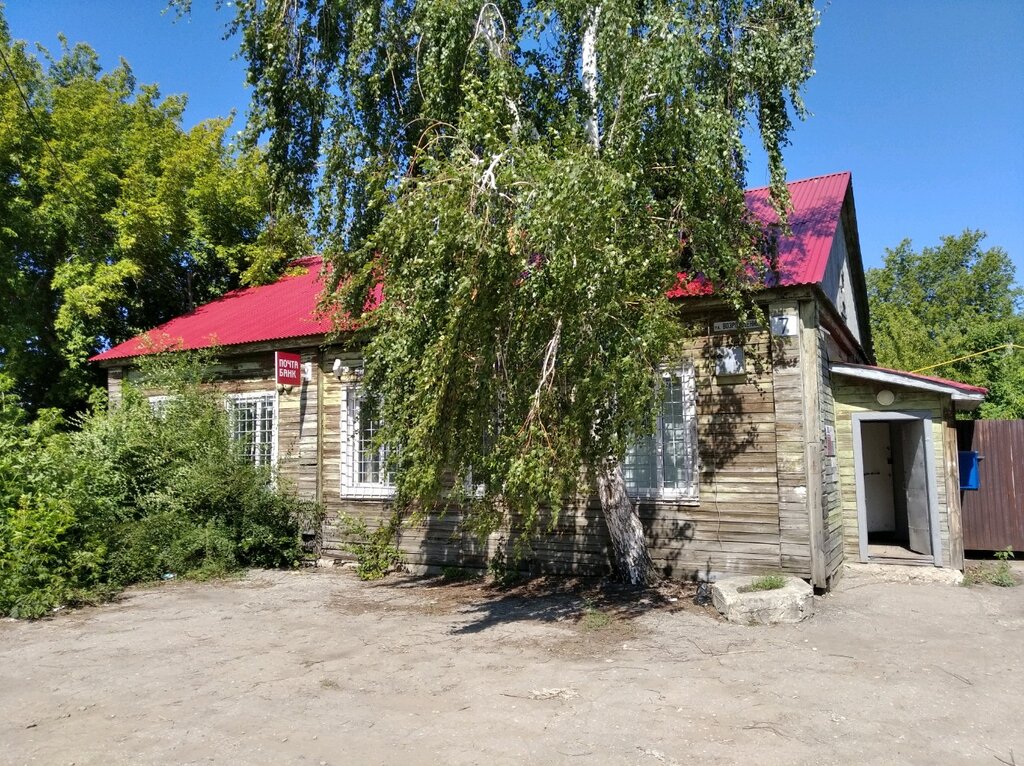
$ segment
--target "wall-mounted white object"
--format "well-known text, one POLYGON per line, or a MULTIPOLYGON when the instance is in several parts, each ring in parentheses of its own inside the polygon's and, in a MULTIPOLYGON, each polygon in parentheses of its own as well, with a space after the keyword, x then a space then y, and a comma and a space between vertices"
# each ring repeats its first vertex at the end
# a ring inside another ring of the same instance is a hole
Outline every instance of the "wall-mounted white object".
POLYGON ((741 375, 745 373, 745 356, 744 349, 740 346, 729 346, 716 349, 716 375, 720 376, 741 375))
POLYGON ((783 337, 794 337, 798 335, 799 328, 796 313, 787 312, 771 315, 770 322, 772 335, 783 337))

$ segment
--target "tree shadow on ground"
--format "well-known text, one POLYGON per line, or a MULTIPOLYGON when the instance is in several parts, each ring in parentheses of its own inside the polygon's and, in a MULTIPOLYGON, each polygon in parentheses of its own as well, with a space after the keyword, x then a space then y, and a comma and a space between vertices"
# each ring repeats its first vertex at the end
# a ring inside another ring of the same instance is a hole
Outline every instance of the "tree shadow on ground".
POLYGON ((697 584, 667 581, 654 587, 641 588, 603 579, 587 578, 539 577, 505 585, 481 579, 465 582, 453 582, 443 577, 424 577, 412 579, 394 587, 429 590, 431 598, 447 601, 453 613, 470 617, 469 621, 454 628, 452 634, 475 634, 498 626, 521 622, 529 622, 577 624, 597 614, 619 622, 631 620, 653 611, 697 611, 711 614, 706 607, 696 605, 697 584))

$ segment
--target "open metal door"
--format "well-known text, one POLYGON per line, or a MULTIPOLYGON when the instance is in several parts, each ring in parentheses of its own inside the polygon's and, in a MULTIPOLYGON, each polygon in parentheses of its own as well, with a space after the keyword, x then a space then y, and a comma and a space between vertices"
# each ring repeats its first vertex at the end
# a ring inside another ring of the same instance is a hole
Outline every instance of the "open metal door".
POLYGON ((906 501, 909 543, 908 547, 916 553, 932 555, 932 535, 930 517, 926 440, 923 420, 901 422, 903 458, 903 482, 906 501))

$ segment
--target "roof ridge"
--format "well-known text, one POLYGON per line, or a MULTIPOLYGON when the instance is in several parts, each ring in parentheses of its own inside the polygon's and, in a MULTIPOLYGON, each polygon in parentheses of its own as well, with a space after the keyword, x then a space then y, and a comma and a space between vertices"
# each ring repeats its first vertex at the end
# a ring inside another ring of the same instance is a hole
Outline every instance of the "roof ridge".
MULTIPOLYGON (((789 186, 841 176, 848 176, 852 177, 852 171, 848 170, 843 170, 795 180, 787 180, 786 184, 789 186)), ((745 193, 757 192, 770 189, 770 184, 756 187, 745 188, 745 193)))

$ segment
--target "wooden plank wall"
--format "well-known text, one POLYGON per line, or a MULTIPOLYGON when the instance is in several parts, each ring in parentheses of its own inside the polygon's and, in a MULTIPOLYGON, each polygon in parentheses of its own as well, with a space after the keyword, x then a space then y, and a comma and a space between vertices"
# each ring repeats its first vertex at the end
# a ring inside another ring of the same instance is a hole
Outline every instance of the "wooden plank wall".
MULTIPOLYGON (((666 576, 689 579, 733 573, 763 573, 783 569, 805 577, 807 556, 791 556, 784 564, 780 542, 776 381, 771 336, 762 330, 744 338, 748 373, 726 379, 714 376, 716 348, 740 341, 736 336, 709 333, 692 340, 686 349, 696 368, 698 443, 701 462, 699 503, 645 502, 638 507, 655 563, 666 576)), ((339 381, 328 373, 335 357, 353 368, 358 362, 356 356, 329 349, 322 357, 321 372, 324 377, 322 396, 321 493, 327 513, 324 542, 327 555, 344 555, 345 532, 337 517, 343 513, 363 519, 371 530, 388 521, 392 513, 386 501, 343 498, 340 492, 341 461, 340 434, 343 379, 339 381)), ((522 564, 525 571, 599 574, 609 571, 608 537, 597 501, 592 498, 564 512, 548 532, 531 542, 532 555, 522 564)), ((418 571, 449 565, 480 567, 512 543, 507 528, 481 542, 461 529, 461 515, 455 511, 429 517, 419 527, 404 526, 398 542, 409 566, 418 571)), ((793 444, 800 444, 802 415, 794 413, 784 432, 793 444)), ((799 547, 800 523, 794 519, 789 538, 795 548, 799 547)), ((798 473, 799 460, 786 465, 798 473)), ((800 506, 806 527, 806 506, 800 506)))
POLYGON ((122 396, 122 382, 124 374, 124 368, 120 367, 112 367, 107 370, 107 382, 108 406, 116 406, 121 402, 122 396))
MULTIPOLYGON (((694 363, 697 394, 698 447, 700 458, 699 503, 644 502, 638 506, 653 557, 663 575, 683 580, 729 574, 785 571, 805 578, 811 575, 806 462, 805 393, 800 371, 804 338, 775 339, 764 329, 740 335, 712 332, 712 316, 705 331, 687 343, 684 354, 694 363), (745 348, 746 373, 722 378, 714 374, 718 348, 738 344, 745 348)), ((278 477, 305 498, 321 500, 325 508, 324 555, 344 556, 345 534, 338 515, 347 514, 363 519, 371 530, 388 520, 392 514, 387 500, 346 498, 341 495, 341 425, 344 384, 351 381, 360 357, 336 348, 299 348, 303 362, 313 362, 315 379, 278 395, 278 477), (348 371, 339 378, 331 371, 337 358, 348 371)), ((546 533, 529 542, 532 553, 522 565, 529 572, 599 574, 609 571, 608 536, 596 498, 588 498, 564 512, 546 533)), ((414 572, 450 565, 480 568, 515 542, 507 527, 482 541, 462 529, 460 512, 431 515, 420 525, 403 527, 397 543, 414 572)), ((272 349, 226 358, 213 371, 223 392, 274 391, 272 349)))
POLYGON ((323 551, 325 555, 344 556, 342 546, 347 539, 338 521, 338 513, 347 513, 365 520, 371 531, 390 516, 387 504, 380 501, 355 501, 341 498, 341 424, 343 397, 343 385, 352 382, 355 378, 352 372, 360 363, 360 355, 329 348, 321 357, 318 373, 322 386, 319 411, 319 431, 321 435, 319 461, 319 496, 326 512, 323 540, 323 551), (340 360, 341 365, 350 369, 339 379, 333 374, 334 359, 340 360))
MULTIPOLYGON (((955 565, 962 553, 951 549, 949 487, 948 472, 957 468, 947 463, 947 442, 950 437, 949 418, 951 413, 943 410, 945 396, 835 376, 833 387, 836 405, 837 441, 843 522, 844 556, 851 561, 860 561, 859 531, 856 496, 856 486, 853 444, 853 414, 859 412, 910 411, 928 411, 932 420, 932 436, 938 500, 943 566, 955 565), (896 400, 889 406, 880 405, 876 398, 878 391, 886 387, 896 393, 896 400)), ((959 528, 959 522, 955 519, 954 526, 959 528)))
MULTIPOLYGON (((317 474, 319 421, 318 390, 322 382, 322 376, 315 374, 319 367, 319 356, 316 350, 304 349, 299 351, 302 365, 311 363, 315 372, 311 381, 303 380, 301 385, 279 392, 277 402, 277 475, 279 483, 292 489, 302 499, 312 501, 318 500, 317 474)), ((273 387, 274 380, 264 381, 273 387)))
POLYGON ((951 400, 945 413, 944 444, 945 486, 948 508, 947 517, 950 539, 948 565, 959 570, 964 570, 964 548, 963 521, 959 472, 959 463, 957 439, 956 413, 951 400))
MULTIPOLYGON (((824 526, 823 554, 825 559, 826 578, 832 578, 839 569, 843 561, 843 519, 839 473, 838 446, 833 439, 832 455, 822 452, 822 511, 824 526)), ((820 388, 820 420, 822 428, 830 427, 835 435, 836 423, 836 410, 833 389, 833 383, 830 371, 829 334, 824 328, 819 328, 818 337, 820 388)), ((823 435, 822 444, 826 443, 823 435)))
MULTIPOLYGON (((209 385, 224 394, 249 393, 276 393, 277 455, 276 478, 281 487, 295 492, 301 498, 311 500, 317 500, 318 409, 318 378, 314 375, 313 381, 305 381, 299 386, 278 391, 275 380, 273 349, 225 357, 208 371, 214 382, 209 385)), ((299 352, 303 361, 317 362, 317 349, 278 349, 299 352)), ((138 369, 129 369, 127 378, 137 383, 140 379, 138 369)), ((143 389, 147 395, 163 393, 154 389, 143 389)), ((108 388, 112 385, 108 375, 108 388)), ((121 368, 111 368, 111 373, 121 368)))
MULTIPOLYGON (((773 372, 775 403, 777 460, 776 464, 779 500, 780 550, 782 570, 801 577, 811 578, 811 540, 808 513, 807 467, 805 449, 805 385, 801 361, 801 337, 778 337, 773 372)), ((788 312, 792 321, 798 321, 800 304, 793 302, 772 304, 772 312, 788 312)))
MULTIPOLYGON (((666 571, 680 569, 682 576, 690 578, 732 572, 778 571, 781 565, 779 530, 779 492, 776 472, 777 456, 776 403, 771 337, 766 331, 749 332, 745 337, 711 332, 690 342, 688 350, 695 367, 697 392, 697 429, 701 471, 698 503, 689 507, 662 502, 640 506, 641 517, 650 528, 649 541, 652 551, 666 571), (715 366, 718 348, 741 343, 745 351, 746 374, 733 377, 716 377, 715 366)), ((728 317, 709 317, 707 326, 712 327, 715 320, 728 317)))

